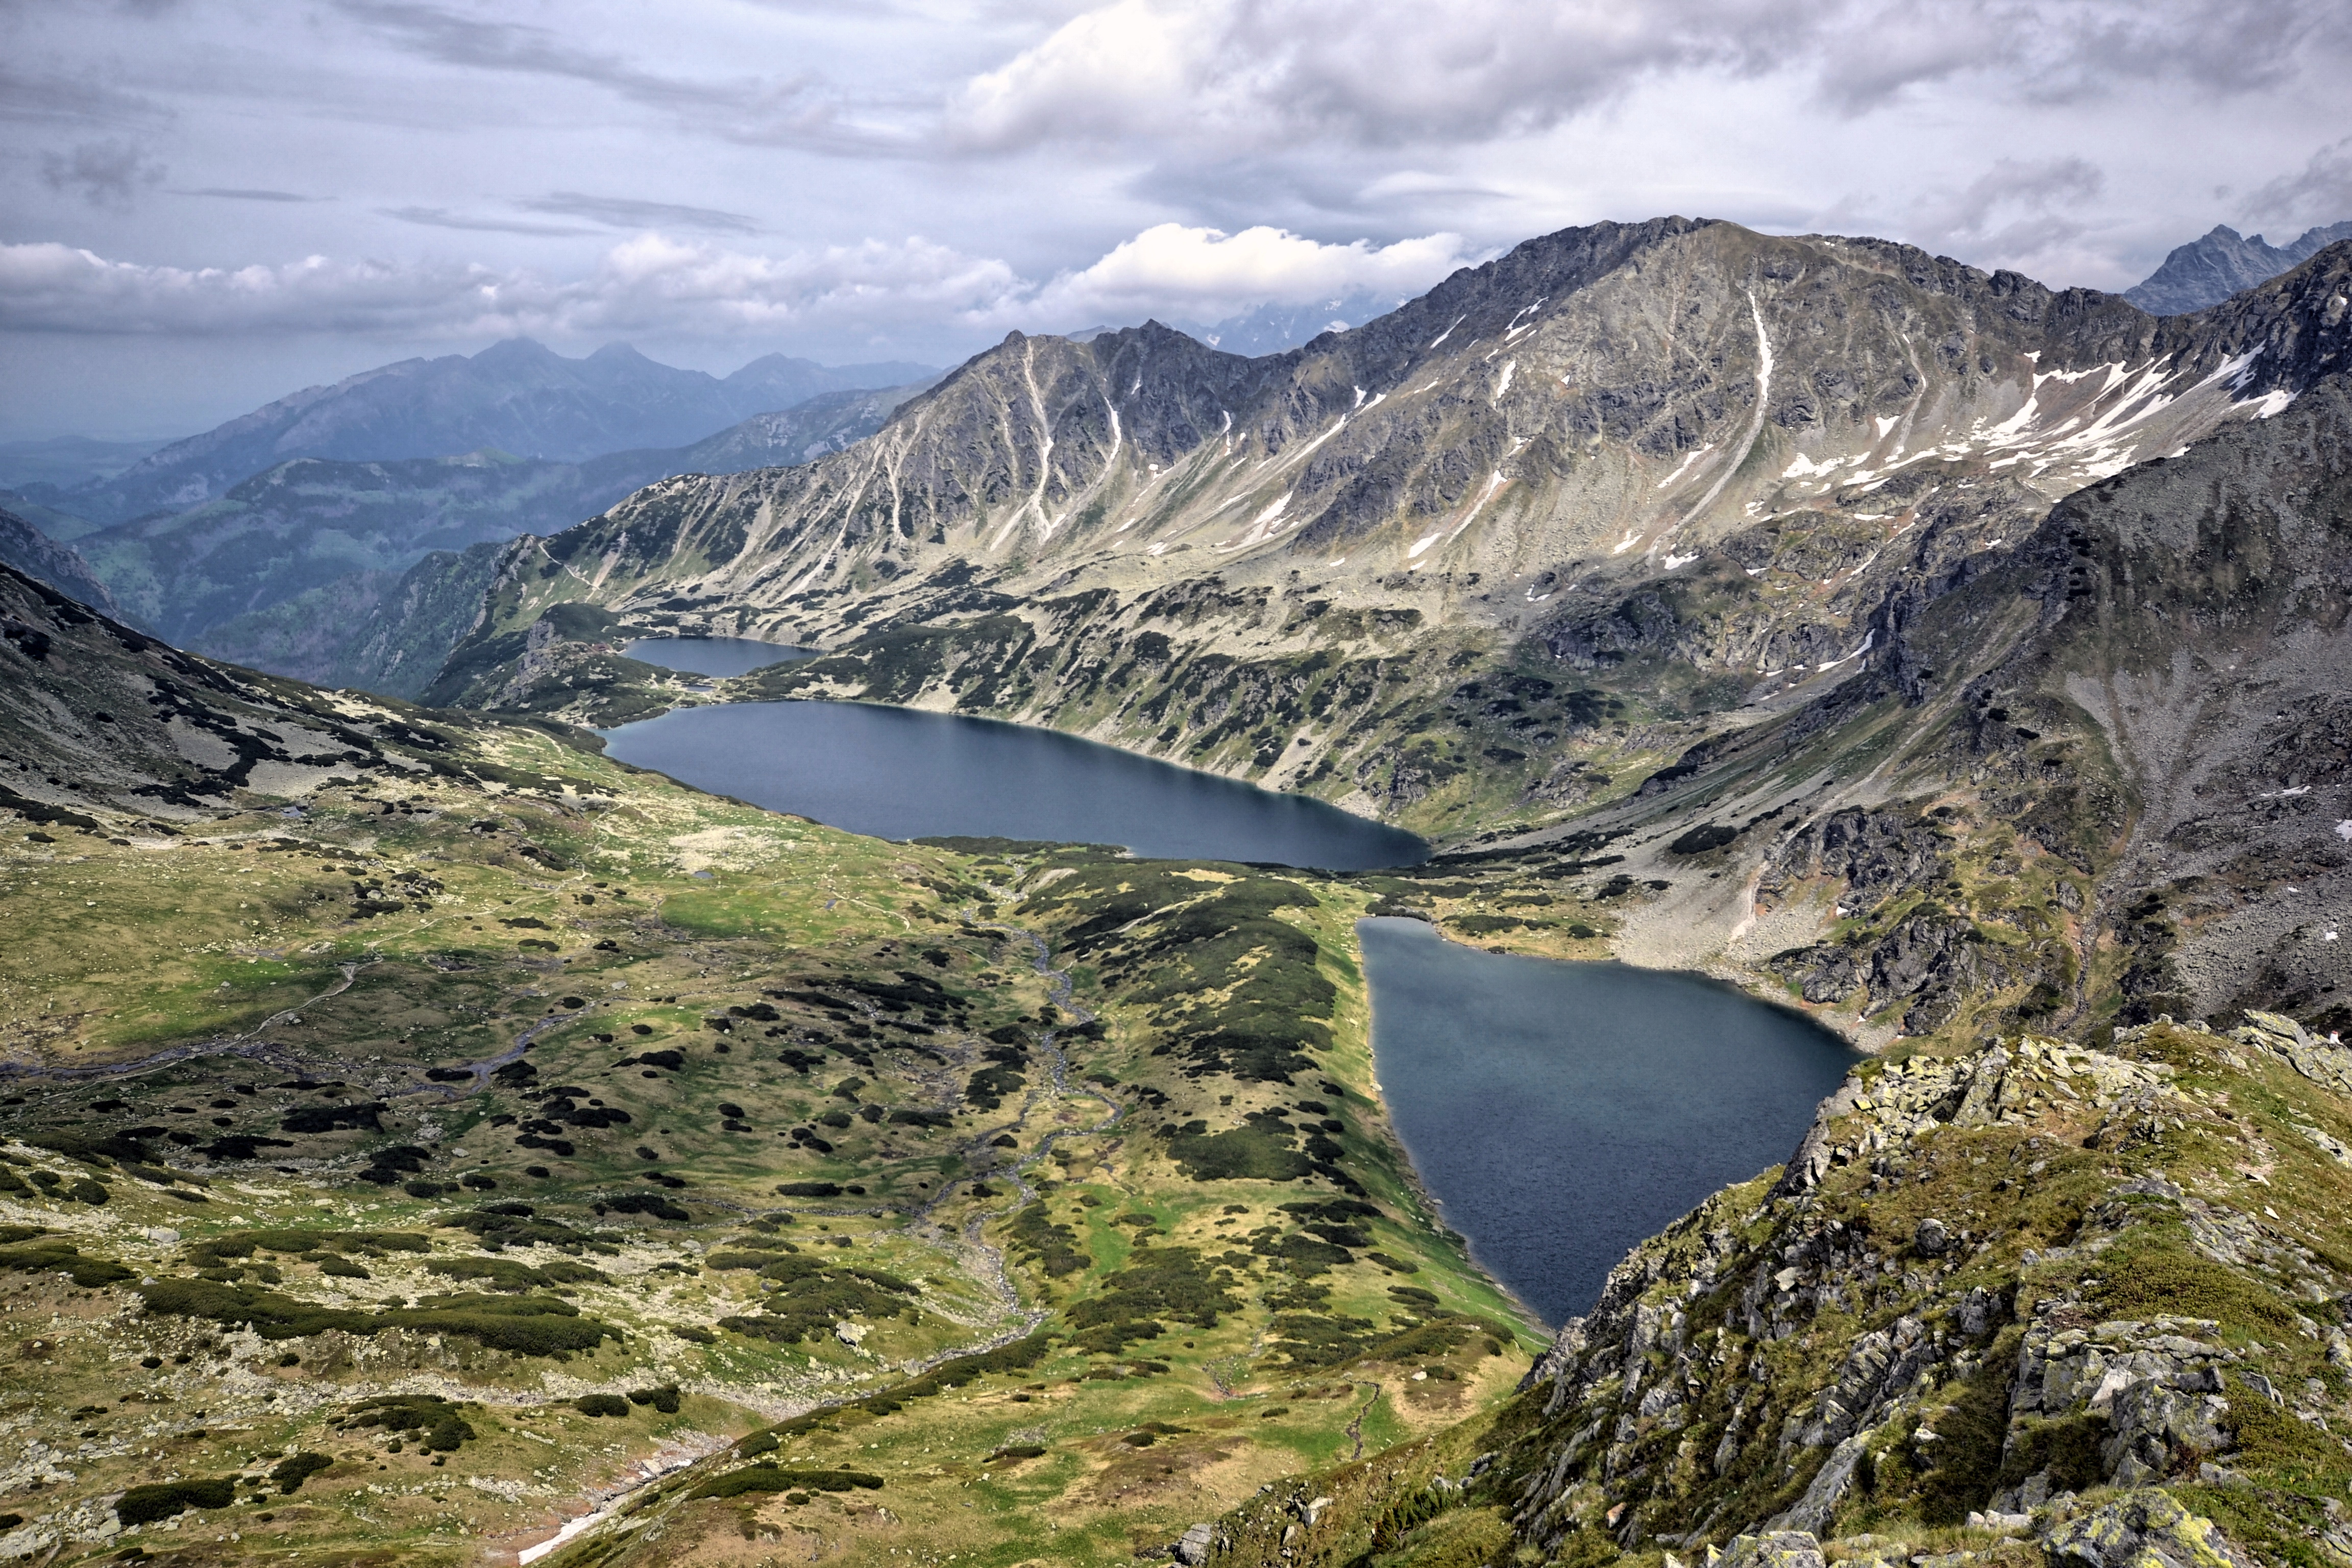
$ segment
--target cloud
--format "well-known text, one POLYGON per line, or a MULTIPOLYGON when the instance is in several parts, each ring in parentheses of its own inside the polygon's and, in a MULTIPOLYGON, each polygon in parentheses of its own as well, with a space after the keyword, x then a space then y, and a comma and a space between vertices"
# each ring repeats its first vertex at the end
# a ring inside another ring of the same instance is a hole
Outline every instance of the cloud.
POLYGON ((1825 0, 1652 0, 1638 5, 1588 0, 1530 6, 1518 0, 1466 0, 1439 7, 1415 0, 1119 0, 1080 14, 1003 66, 968 80, 948 107, 951 142, 971 151, 1003 151, 1062 141, 1117 142, 1160 137, 1201 147, 1269 146, 1299 134, 1382 146, 1425 139, 1462 140, 1541 130, 1616 96, 1643 72, 1704 67, 1747 72, 1779 66, 1811 34, 1825 0))
POLYGON ((614 227, 682 229, 692 231, 747 235, 760 233, 760 225, 748 216, 726 211, 646 200, 602 197, 559 190, 544 197, 520 201, 517 205, 529 210, 584 218, 614 227))
POLYGON ((441 207, 410 206, 378 209, 386 216, 415 225, 467 232, 506 233, 539 237, 576 237, 593 234, 595 230, 571 226, 539 223, 524 219, 476 216, 454 213, 441 207))
POLYGON ((564 280, 539 271, 440 262, 343 261, 319 256, 278 267, 181 268, 117 261, 60 244, 0 245, 0 330, 198 336, 348 331, 462 338, 523 333, 559 335, 653 330, 719 336, 815 319, 851 322, 928 313, 934 320, 988 313, 1025 287, 1007 265, 918 239, 828 247, 779 257, 753 255, 648 235, 614 246, 587 276, 564 280))
POLYGON ((847 122, 841 97, 812 72, 785 77, 695 78, 667 75, 643 68, 631 55, 583 48, 569 31, 474 17, 414 0, 339 0, 339 9, 394 46, 443 65, 568 80, 600 89, 706 133, 752 144, 808 146, 843 153, 877 150, 890 137, 847 122))
POLYGON ((650 331, 719 338, 787 329, 896 330, 914 322, 968 335, 1019 328, 1051 331, 1098 321, 1214 319, 1263 302, 1299 303, 1367 289, 1392 296, 1421 291, 1466 259, 1457 237, 1444 234, 1388 244, 1322 244, 1270 227, 1229 234, 1168 224, 1147 229, 1091 263, 1037 282, 1002 261, 916 237, 761 254, 646 233, 614 246, 585 276, 560 279, 541 271, 437 262, 341 261, 317 256, 279 267, 182 268, 122 262, 59 244, 0 245, 0 331, 202 337, 345 331, 455 339, 513 335, 593 336, 650 331))
POLYGON ((221 199, 293 204, 319 202, 332 199, 266 189, 222 187, 173 189, 170 194, 221 199))
POLYGON ((0 66, 0 119, 21 121, 106 124, 153 123, 170 118, 166 110, 151 100, 87 79, 29 75, 0 66))
POLYGON ((2031 162, 2001 159, 1963 189, 1929 195, 1917 204, 1910 231, 1923 246, 1993 258, 1981 264, 1992 265, 2032 255, 2079 237, 2089 226, 2075 215, 2101 193, 2105 180, 2101 170, 2080 157, 2069 157, 2031 162))
POLYGON ((2352 216, 2352 136, 2317 149, 2299 174, 2270 181, 2252 195, 2246 205, 2247 215, 2257 221, 2285 220, 2326 223, 2352 216))
POLYGON ((1349 292, 1417 295, 1470 259, 1461 237, 1443 233, 1377 247, 1367 241, 1326 245, 1273 226, 1256 226, 1234 234, 1166 222, 1148 228, 1084 268, 1061 274, 1020 303, 1022 309, 1052 320, 1134 321, 1150 314, 1193 320, 1216 320, 1259 304, 1300 304, 1349 292))
POLYGON ((108 141, 79 144, 66 153, 46 153, 42 160, 42 180, 54 191, 77 195, 91 205, 127 209, 141 191, 159 184, 167 174, 163 165, 148 158, 143 151, 128 141, 108 141))
POLYGON ((1785 73, 1843 114, 1864 114, 1913 88, 1973 76, 1990 99, 2068 100, 2162 79, 2222 95, 2261 92, 2352 51, 2352 14, 2337 0, 1457 0, 1442 7, 1420 0, 1112 0, 1078 13, 1006 62, 968 79, 946 105, 949 143, 969 153, 1001 153, 1057 143, 1142 147, 1153 159, 1226 157, 1245 150, 1281 154, 1302 140, 1361 147, 1470 142, 1541 132, 1616 101, 1643 81, 1664 77, 1739 79, 1785 73))

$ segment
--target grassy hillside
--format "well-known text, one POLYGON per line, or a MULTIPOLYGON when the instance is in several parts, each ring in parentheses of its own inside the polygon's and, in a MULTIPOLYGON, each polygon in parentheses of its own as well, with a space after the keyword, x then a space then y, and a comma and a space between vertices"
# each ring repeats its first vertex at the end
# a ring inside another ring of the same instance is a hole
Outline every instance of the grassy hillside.
POLYGON ((91 1562, 136 1548, 194 1562, 465 1561, 530 1541, 665 1467, 689 1467, 633 1499, 635 1530, 589 1535, 562 1561, 731 1561, 764 1549, 991 1560, 1123 1561, 1286 1476, 1433 1430, 1502 1396, 1540 1339, 1426 1215, 1371 1089, 1364 993, 1348 933, 1369 892, 1318 879, 1013 844, 888 845, 694 794, 534 731, 345 701, 343 721, 439 742, 437 771, 390 763, 167 818, 54 806, 0 836, 0 1011, 10 1019, 0 1118, 0 1313, 20 1351, 6 1410, 26 1447, 0 1548, 91 1562))

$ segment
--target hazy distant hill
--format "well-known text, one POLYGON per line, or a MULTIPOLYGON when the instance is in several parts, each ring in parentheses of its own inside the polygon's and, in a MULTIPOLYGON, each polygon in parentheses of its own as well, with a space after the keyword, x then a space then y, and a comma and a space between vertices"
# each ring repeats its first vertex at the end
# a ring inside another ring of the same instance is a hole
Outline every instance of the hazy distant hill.
POLYGON ((1351 330, 1405 304, 1408 296, 1358 290, 1339 297, 1301 305, 1263 305, 1209 325, 1184 324, 1181 329, 1203 342, 1228 353, 1256 356, 1280 353, 1306 342, 1326 331, 1351 330))
POLYGON ((559 530, 601 511, 646 484, 680 473, 726 473, 806 461, 869 436, 918 386, 824 394, 783 413, 761 414, 688 447, 613 451, 576 462, 548 461, 487 448, 463 456, 362 461, 306 458, 282 462, 184 511, 141 519, 83 537, 79 548, 128 611, 177 641, 199 639, 218 624, 270 607, 355 573, 400 573, 431 552, 559 530))
POLYGON ((624 344, 612 344, 583 359, 567 359, 526 338, 496 344, 476 355, 407 360, 297 393, 200 435, 173 443, 116 474, 45 500, 107 524, 194 507, 288 459, 304 458, 376 461, 448 457, 488 448, 561 463, 628 449, 682 447, 755 415, 787 409, 822 394, 907 384, 934 374, 928 367, 898 363, 829 367, 777 354, 753 361, 725 378, 659 364, 624 344))
POLYGON ((2157 316, 2184 314, 2210 307, 2287 271, 2333 242, 2352 237, 2352 220, 2324 227, 2315 226, 2284 247, 2272 247, 2259 235, 2245 237, 2225 226, 2218 226, 2198 240, 2175 248, 2153 274, 2122 296, 2157 316))
POLYGON ((164 439, 118 441, 70 436, 43 439, 0 442, 0 488, 21 489, 37 486, 56 487, 60 491, 117 474, 169 443, 164 439))

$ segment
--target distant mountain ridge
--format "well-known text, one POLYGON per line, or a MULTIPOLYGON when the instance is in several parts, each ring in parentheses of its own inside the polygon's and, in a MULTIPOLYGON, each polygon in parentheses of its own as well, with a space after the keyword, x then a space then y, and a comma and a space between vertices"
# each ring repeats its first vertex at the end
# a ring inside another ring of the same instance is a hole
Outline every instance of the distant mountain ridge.
POLYGON ((2246 237, 2221 224, 2197 240, 2175 248, 2154 273, 2122 296, 2150 314, 2164 316, 2184 314, 2205 309, 2282 274, 2335 242, 2352 237, 2352 219, 2326 226, 2315 226, 2284 247, 2270 246, 2260 234, 2246 237))
POLYGON ((683 447, 759 414, 785 410, 820 395, 906 384, 937 374, 929 367, 897 362, 834 367, 774 353, 753 361, 724 378, 660 364, 625 344, 611 344, 583 359, 568 359, 530 340, 518 337, 472 355, 403 361, 291 395, 202 434, 172 443, 124 469, 52 499, 65 509, 109 524, 201 504, 281 462, 299 458, 371 461, 452 457, 488 448, 550 461, 577 461, 622 450, 683 447))
POLYGON ((1401 307, 1412 297, 1409 294, 1356 289, 1333 298, 1298 305, 1264 304, 1209 325, 1179 323, 1179 329, 1220 352, 1253 357, 1282 353, 1307 342, 1327 331, 1352 330, 1401 307))
MULTIPOLYGON (((784 412, 759 415, 688 447, 614 451, 576 462, 551 461, 485 448, 461 456, 358 461, 304 457, 282 462, 184 511, 140 519, 83 536, 77 543, 92 574, 110 585, 129 613, 178 642, 208 645, 214 627, 265 611, 352 574, 399 574, 430 554, 562 529, 597 513, 646 485, 677 474, 731 472, 805 462, 871 435, 898 405, 922 389, 911 386, 823 394, 784 412)), ((234 633, 228 639, 250 663, 257 658, 234 633)))

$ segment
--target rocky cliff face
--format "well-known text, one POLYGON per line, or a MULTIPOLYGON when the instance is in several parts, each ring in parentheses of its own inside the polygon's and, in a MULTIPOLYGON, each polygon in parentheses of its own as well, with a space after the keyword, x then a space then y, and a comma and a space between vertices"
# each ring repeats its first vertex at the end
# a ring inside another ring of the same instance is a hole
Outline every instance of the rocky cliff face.
POLYGON ((2171 1020, 2120 1032, 2106 1051, 2026 1036, 1950 1058, 1867 1063, 1827 1102, 1787 1168, 1717 1195, 1626 1258, 1591 1313, 1569 1322, 1527 1375, 1517 1405, 1446 1442, 1410 1446, 1317 1479, 1289 1505, 1288 1489, 1227 1521, 1223 1562, 1429 1562, 1445 1539, 1485 1531, 1490 1554, 1586 1564, 1656 1551, 1747 1563, 2041 1562, 2090 1565, 2344 1561, 2352 1547, 2345 1505, 2352 1355, 2340 1305, 2352 1279, 2338 1217, 2351 1189, 2352 1052, 2259 1012, 2226 1037, 2171 1020))

